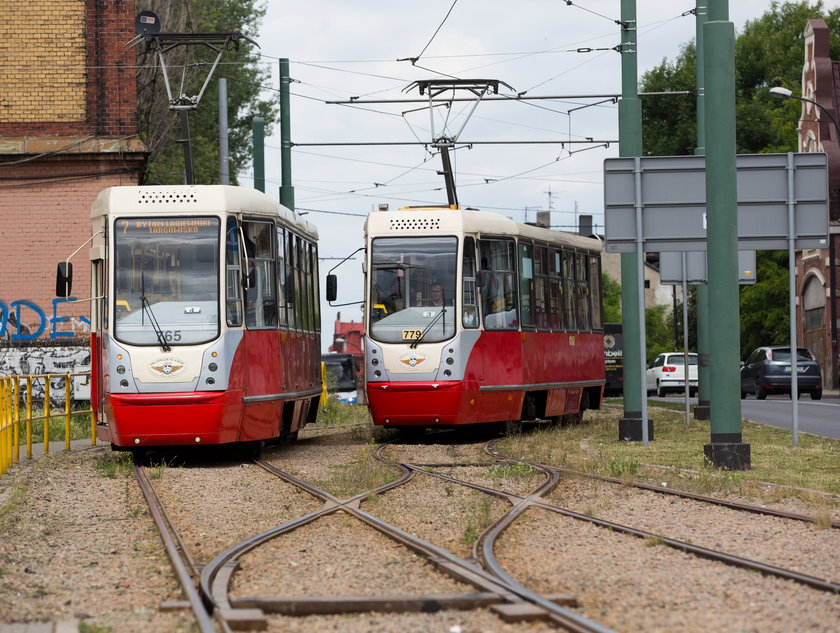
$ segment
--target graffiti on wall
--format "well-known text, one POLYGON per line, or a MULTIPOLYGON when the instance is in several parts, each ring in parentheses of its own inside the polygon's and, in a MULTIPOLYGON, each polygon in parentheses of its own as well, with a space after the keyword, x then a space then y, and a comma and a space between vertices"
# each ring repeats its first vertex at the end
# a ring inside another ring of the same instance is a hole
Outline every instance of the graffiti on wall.
POLYGON ((75 297, 53 299, 51 308, 47 312, 35 302, 23 299, 8 302, 0 300, 0 337, 13 341, 23 341, 37 339, 48 332, 48 338, 53 340, 78 336, 79 332, 90 332, 90 320, 84 316, 59 316, 60 306, 65 303, 76 302, 75 297), (35 326, 26 326, 27 323, 35 326))
MULTIPOLYGON (((55 375, 50 379, 51 401, 55 404, 63 403, 65 395, 65 379, 62 375, 72 373, 89 372, 91 367, 91 353, 88 345, 75 345, 28 347, 0 347, 0 375, 17 376, 55 375)), ((72 377, 72 391, 74 399, 89 399, 89 381, 86 376, 72 377)), ((32 396, 34 401, 42 401, 44 397, 44 380, 32 380, 32 396)), ((23 384, 20 391, 24 393, 23 384)))

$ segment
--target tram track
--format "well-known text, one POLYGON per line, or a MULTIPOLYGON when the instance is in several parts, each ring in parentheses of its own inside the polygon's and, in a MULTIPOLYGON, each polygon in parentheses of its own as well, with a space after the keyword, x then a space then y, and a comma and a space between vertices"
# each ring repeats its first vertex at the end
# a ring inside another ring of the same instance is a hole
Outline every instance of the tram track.
MULTIPOLYGON (((461 454, 463 461, 412 461, 410 453, 428 448, 422 445, 400 445, 397 459, 387 456, 396 446, 391 443, 379 444, 373 452, 375 458, 399 474, 389 483, 342 498, 262 458, 253 461, 264 472, 313 498, 321 506, 225 548, 205 564, 195 564, 165 509, 151 512, 162 534, 168 529, 176 534, 163 541, 202 633, 215 630, 260 629, 269 627, 269 616, 306 617, 368 612, 389 614, 437 612, 443 610, 493 610, 500 618, 541 617, 544 621, 575 633, 606 633, 613 630, 581 614, 574 596, 537 592, 496 558, 497 541, 525 514, 550 514, 597 526, 609 532, 660 543, 694 556, 796 582, 821 591, 840 593, 839 583, 802 572, 716 550, 561 507, 548 497, 566 477, 584 477, 588 474, 507 456, 497 450, 492 440, 482 449, 489 459, 477 459, 476 446, 470 445, 462 452, 456 445, 447 451, 461 454), (239 573, 249 573, 247 555, 259 555, 260 548, 275 539, 331 516, 344 516, 415 553, 441 573, 469 587, 466 591, 397 593, 373 595, 279 595, 233 590, 239 573), (457 555, 445 548, 412 534, 411 526, 398 527, 361 507, 370 500, 404 487, 427 476, 451 486, 461 486, 503 501, 509 508, 477 537, 470 556, 457 555), (491 469, 502 464, 525 464, 542 478, 526 493, 495 488, 439 471, 459 469, 491 469)), ((800 522, 812 520, 804 515, 725 501, 726 509, 762 514, 800 522)), ((639 490, 674 495, 698 502, 718 504, 722 499, 639 484, 639 490)), ((593 479, 627 488, 628 483, 620 479, 593 475, 593 479)), ((150 484, 151 492, 143 491, 150 505, 158 498, 150 484)))

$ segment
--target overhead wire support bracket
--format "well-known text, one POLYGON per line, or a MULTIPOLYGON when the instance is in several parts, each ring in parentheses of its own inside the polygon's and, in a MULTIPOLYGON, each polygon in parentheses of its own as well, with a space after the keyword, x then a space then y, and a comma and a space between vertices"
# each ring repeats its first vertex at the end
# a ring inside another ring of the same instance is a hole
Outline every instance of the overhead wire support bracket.
POLYGON ((453 147, 481 100, 489 93, 498 94, 500 83, 512 92, 516 92, 511 86, 502 81, 493 79, 431 79, 415 81, 405 88, 403 92, 408 92, 416 87, 421 95, 427 94, 430 118, 432 139, 431 146, 440 151, 443 169, 440 174, 444 176, 449 207, 453 209, 458 209, 458 203, 454 172, 450 158, 449 151, 453 147), (440 137, 435 133, 434 110, 436 104, 435 99, 444 93, 452 91, 453 97, 456 90, 471 92, 475 97, 472 107, 466 115, 460 128, 455 134, 447 136, 442 129, 440 137))
POLYGON ((165 86, 170 110, 192 110, 196 109, 219 63, 224 52, 231 49, 238 50, 242 39, 259 47, 254 40, 238 32, 230 33, 140 33, 126 44, 130 47, 135 46, 141 41, 145 41, 147 52, 156 51, 164 78, 165 86), (165 55, 179 46, 204 46, 216 52, 216 57, 198 94, 191 96, 187 95, 185 89, 187 65, 182 68, 181 83, 178 97, 173 96, 165 55))

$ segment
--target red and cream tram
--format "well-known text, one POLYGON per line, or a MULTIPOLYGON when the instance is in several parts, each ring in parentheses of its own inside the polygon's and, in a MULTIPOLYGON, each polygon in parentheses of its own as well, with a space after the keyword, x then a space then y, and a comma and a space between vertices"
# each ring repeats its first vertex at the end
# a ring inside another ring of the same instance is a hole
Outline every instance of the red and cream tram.
MULTIPOLYGON (((317 240, 315 227, 257 190, 227 186, 183 186, 112 187, 101 192, 92 206, 93 235, 91 253, 93 300, 91 314, 92 377, 92 407, 96 414, 99 437, 118 449, 146 449, 151 447, 260 441, 293 436, 316 415, 321 388, 317 240)), ((68 265, 60 266, 57 292, 69 295, 68 265)))
POLYGON ((605 380, 600 282, 602 245, 599 240, 518 223, 497 214, 444 207, 371 212, 366 223, 366 375, 369 404, 374 424, 402 428, 501 422, 515 428, 520 420, 578 420, 585 408, 600 408, 605 380))

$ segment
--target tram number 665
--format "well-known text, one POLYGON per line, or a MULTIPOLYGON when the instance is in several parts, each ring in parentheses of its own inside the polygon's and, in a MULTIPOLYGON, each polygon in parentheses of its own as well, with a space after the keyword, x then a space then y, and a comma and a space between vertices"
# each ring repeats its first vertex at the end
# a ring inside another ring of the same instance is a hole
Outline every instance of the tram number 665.
POLYGON ((402 332, 402 340, 419 340, 422 335, 422 330, 418 329, 403 329, 402 332))
POLYGON ((164 331, 162 332, 164 340, 168 342, 177 342, 181 340, 182 336, 182 332, 177 330, 175 331, 164 331))

